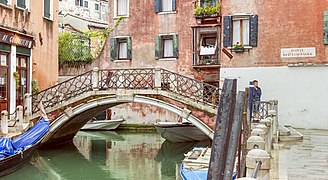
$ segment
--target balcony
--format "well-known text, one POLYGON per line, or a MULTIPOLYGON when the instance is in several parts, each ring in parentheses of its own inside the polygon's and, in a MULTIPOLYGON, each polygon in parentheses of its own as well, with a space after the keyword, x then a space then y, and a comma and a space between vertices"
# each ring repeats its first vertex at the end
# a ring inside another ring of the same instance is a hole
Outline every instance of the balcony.
POLYGON ((220 12, 221 4, 215 0, 200 0, 195 2, 194 17, 196 18, 197 24, 220 24, 221 18, 220 19, 221 15, 220 12))

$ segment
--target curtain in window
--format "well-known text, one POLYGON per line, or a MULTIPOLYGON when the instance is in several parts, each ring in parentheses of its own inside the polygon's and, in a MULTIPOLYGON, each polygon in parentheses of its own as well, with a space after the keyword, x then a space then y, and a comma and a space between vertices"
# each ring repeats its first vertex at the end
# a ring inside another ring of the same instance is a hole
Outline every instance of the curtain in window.
POLYGON ((119 59, 126 59, 127 57, 127 42, 121 42, 123 43, 119 43, 119 59))
POLYGON ((128 0, 117 0, 118 4, 117 2, 117 14, 118 16, 127 15, 128 0))
POLYGON ((171 39, 168 39, 164 40, 164 57, 173 57, 173 40, 171 39))
POLYGON ((172 11, 172 0, 162 0, 162 11, 172 11))
POLYGON ((233 44, 237 44, 237 42, 242 43, 241 41, 240 32, 240 20, 236 20, 234 21, 233 22, 233 44))
POLYGON ((246 20, 242 20, 243 26, 242 24, 243 30, 242 36, 243 34, 242 43, 245 45, 249 45, 249 24, 250 24, 248 19, 246 20))

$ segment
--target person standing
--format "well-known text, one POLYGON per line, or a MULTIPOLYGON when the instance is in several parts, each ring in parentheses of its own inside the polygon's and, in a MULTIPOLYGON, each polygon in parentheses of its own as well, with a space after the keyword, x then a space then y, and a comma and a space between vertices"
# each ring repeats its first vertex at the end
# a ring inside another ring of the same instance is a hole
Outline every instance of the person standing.
POLYGON ((259 112, 261 97, 262 94, 261 89, 258 85, 258 81, 257 80, 253 80, 253 83, 254 89, 252 93, 253 107, 254 118, 253 121, 259 121, 259 112))

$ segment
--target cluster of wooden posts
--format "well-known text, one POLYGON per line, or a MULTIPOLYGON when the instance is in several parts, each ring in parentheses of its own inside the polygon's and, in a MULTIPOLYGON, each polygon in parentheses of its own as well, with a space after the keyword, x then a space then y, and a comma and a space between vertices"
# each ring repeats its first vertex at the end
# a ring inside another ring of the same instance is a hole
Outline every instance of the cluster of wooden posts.
POLYGON ((237 171, 239 179, 251 179, 256 178, 265 180, 270 178, 270 162, 271 158, 270 154, 273 142, 278 141, 277 132, 278 123, 277 122, 276 110, 269 110, 269 117, 256 124, 250 122, 247 102, 248 102, 249 93, 247 88, 246 91, 239 91, 237 94, 237 79, 226 79, 224 82, 219 104, 212 148, 207 180, 226 180, 231 179, 235 170, 237 171), (235 168, 236 163, 238 168, 235 168), (237 157, 237 163, 236 162, 236 155, 237 157))

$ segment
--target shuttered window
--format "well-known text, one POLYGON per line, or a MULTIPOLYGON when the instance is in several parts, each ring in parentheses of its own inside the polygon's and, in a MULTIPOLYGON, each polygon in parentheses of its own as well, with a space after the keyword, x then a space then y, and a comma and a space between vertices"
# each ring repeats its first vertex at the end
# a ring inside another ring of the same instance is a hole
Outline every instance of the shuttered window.
POLYGON ((126 37, 128 38, 111 38, 110 41, 110 59, 113 60, 131 60, 132 58, 132 44, 131 37, 126 37))
POLYGON ((26 0, 17 0, 17 6, 21 8, 24 8, 25 10, 26 6, 26 0))
POLYGON ((163 12, 167 12, 176 11, 176 0, 155 0, 155 13, 163 12))
POLYGON ((51 1, 52 0, 46 0, 42 1, 45 3, 43 3, 44 7, 44 17, 49 18, 50 20, 51 16, 51 3, 50 5, 51 1))
POLYGON ((88 1, 84 1, 84 7, 88 8, 88 1))
POLYGON ((228 47, 238 43, 255 47, 257 46, 258 36, 258 17, 257 15, 254 15, 250 16, 224 16, 223 21, 224 19, 224 26, 223 24, 224 32, 223 43, 224 47, 228 47))
POLYGON ((169 35, 155 36, 155 57, 158 61, 158 59, 169 58, 177 58, 178 56, 178 35, 174 34, 176 35, 169 35))

